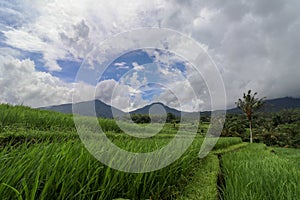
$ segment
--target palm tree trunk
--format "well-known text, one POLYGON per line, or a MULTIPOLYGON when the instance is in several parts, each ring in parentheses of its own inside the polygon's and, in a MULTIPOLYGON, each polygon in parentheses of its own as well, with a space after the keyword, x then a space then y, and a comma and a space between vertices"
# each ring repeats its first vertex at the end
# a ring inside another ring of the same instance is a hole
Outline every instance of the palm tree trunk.
POLYGON ((253 139, 252 130, 252 119, 249 120, 250 136, 250 143, 253 143, 253 139))

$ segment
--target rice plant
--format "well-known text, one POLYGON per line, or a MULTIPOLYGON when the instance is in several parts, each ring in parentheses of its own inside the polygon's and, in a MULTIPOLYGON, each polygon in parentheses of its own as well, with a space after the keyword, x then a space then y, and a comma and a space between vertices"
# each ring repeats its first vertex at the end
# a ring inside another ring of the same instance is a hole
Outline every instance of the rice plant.
MULTIPOLYGON (((75 128, 72 116, 50 111, 42 111, 21 106, 0 105, 0 161, 0 199, 112 199, 116 198, 139 199, 176 199, 184 192, 185 188, 191 181, 194 174, 199 174, 199 169, 209 169, 212 164, 198 158, 198 153, 203 142, 203 136, 198 134, 190 147, 180 158, 170 165, 162 169, 147 173, 127 173, 115 170, 104 165, 94 158, 85 148, 81 142, 75 128)), ((167 123, 157 135, 147 138, 136 138, 124 133, 113 119, 98 119, 99 124, 109 139, 122 149, 132 152, 150 152, 165 147, 175 136, 178 130, 167 123)), ((215 149, 226 148, 231 145, 242 142, 239 138, 221 138, 216 144, 215 149)), ((136 131, 134 125, 124 124, 128 130, 136 131)), ((186 128, 183 137, 190 137, 191 132, 186 128)), ((206 173, 201 173, 200 179, 206 180, 206 173)), ((153 130, 159 126, 154 124, 153 130)), ((85 117, 88 122, 91 118, 85 117)), ((110 159, 119 159, 117 156, 110 159)), ((214 178, 212 174, 209 179, 214 178)), ((209 196, 214 196, 214 192, 209 196)))
POLYGON ((227 153, 222 157, 223 169, 225 180, 225 186, 221 189, 223 190, 222 199, 238 200, 255 199, 274 199, 278 200, 293 199, 298 199, 300 196, 300 172, 298 167, 293 163, 282 157, 280 157, 275 153, 262 144, 254 144, 248 146, 248 147, 237 152, 227 153))

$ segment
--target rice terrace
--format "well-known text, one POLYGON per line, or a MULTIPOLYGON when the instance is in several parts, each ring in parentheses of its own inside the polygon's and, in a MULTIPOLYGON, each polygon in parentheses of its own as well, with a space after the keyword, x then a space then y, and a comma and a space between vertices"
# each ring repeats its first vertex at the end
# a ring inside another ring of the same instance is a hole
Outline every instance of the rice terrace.
MULTIPOLYGON (((49 111, 33 109, 23 106, 13 106, 2 104, 0 108, 1 116, 1 164, 1 182, 0 191, 2 199, 115 199, 119 198, 130 199, 268 199, 296 199, 300 194, 299 188, 300 184, 300 151, 296 149, 299 145, 299 126, 300 114, 299 110, 287 110, 271 113, 260 112, 256 117, 257 124, 254 129, 255 134, 254 138, 255 144, 249 144, 247 125, 242 114, 229 114, 223 130, 222 136, 208 156, 202 159, 198 158, 198 152, 209 124, 203 116, 196 138, 188 150, 175 162, 163 169, 147 173, 134 174, 117 171, 102 164, 90 155, 81 143, 75 128, 72 115, 49 111)), ((166 123, 162 130, 155 136, 144 140, 130 137, 120 131, 113 119, 105 119, 99 118, 99 123, 105 127, 105 132, 111 141, 129 151, 140 152, 147 152, 164 146, 176 133, 178 124, 166 123)), ((191 123, 187 122, 180 125, 185 127, 188 136, 191 123)))
POLYGON ((46 0, 1 0, 0 5, 0 200, 212 200, 300 200, 300 38, 300 0, 239 0, 233 1, 211 0, 141 0, 135 1, 109 0, 46 0))

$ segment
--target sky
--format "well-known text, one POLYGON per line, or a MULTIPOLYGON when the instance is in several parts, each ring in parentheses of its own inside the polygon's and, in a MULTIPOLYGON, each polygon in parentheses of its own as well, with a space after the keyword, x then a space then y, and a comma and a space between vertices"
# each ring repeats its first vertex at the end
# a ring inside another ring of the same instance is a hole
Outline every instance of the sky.
MULTIPOLYGON (((234 103, 243 93, 250 89, 270 99, 288 96, 293 97, 300 97, 300 36, 300 0, 237 0, 233 1, 225 0, 152 0, 127 1, 117 0, 87 0, 83 1, 61 0, 1 0, 0 5, 0 103, 21 104, 36 107, 54 105, 72 102, 74 94, 79 102, 97 98, 106 103, 125 111, 133 110, 154 102, 161 102, 171 107, 187 111, 211 110, 211 94, 215 92, 210 90, 206 80, 216 80, 214 76, 204 77, 196 73, 194 64, 180 55, 181 50, 186 48, 185 43, 181 41, 165 42, 163 37, 159 41, 164 48, 147 47, 128 51, 127 46, 147 39, 158 40, 160 35, 151 35, 146 31, 135 38, 129 37, 125 40, 118 41, 118 34, 144 28, 166 29, 178 32, 203 48, 218 70, 224 84, 226 103, 227 108, 234 107, 234 103), (97 81, 78 80, 78 72, 85 67, 95 70, 104 69, 97 81), (169 51, 168 47, 177 44, 177 51, 169 51), (116 41, 108 48, 104 45, 106 41, 116 41), (90 62, 90 56, 100 61, 96 63, 90 62)), ((206 63, 197 63, 204 71, 206 63)))

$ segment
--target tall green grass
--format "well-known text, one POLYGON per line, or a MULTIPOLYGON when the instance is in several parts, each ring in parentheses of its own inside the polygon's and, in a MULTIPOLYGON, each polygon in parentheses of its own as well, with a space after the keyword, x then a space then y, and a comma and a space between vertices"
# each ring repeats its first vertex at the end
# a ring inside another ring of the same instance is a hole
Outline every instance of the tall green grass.
POLYGON ((220 137, 218 140, 218 141, 214 147, 213 149, 216 150, 226 148, 233 145, 237 144, 242 143, 242 139, 238 137, 232 137, 228 138, 220 137))
POLYGON ((0 133, 9 130, 30 130, 34 129, 43 130, 57 130, 64 131, 66 130, 71 131, 75 130, 74 122, 71 114, 70 115, 49 111, 34 109, 29 107, 21 106, 13 106, 5 104, 0 104, 0 133))
POLYGON ((278 148, 274 148, 274 150, 279 157, 282 158, 286 159, 287 160, 291 163, 293 163, 300 171, 300 149, 292 148, 280 148, 276 147, 278 148))
MULTIPOLYGON (((6 104, 0 104, 0 133, 3 132, 15 131, 18 132, 30 130, 49 131, 57 131, 66 132, 71 131, 75 132, 76 128, 74 122, 73 115, 60 113, 58 112, 35 109, 24 106, 13 106, 6 104)), ((119 133, 123 133, 123 132, 114 119, 107 119, 99 118, 98 121, 101 128, 105 133, 110 132, 119 133)), ((133 126, 132 124, 124 122, 119 122, 124 127, 128 130, 132 132, 136 132, 139 130, 150 130, 154 131, 158 129, 155 125, 152 127, 142 127, 143 125, 139 126, 139 129, 135 128, 138 126, 133 126)), ((162 132, 166 134, 176 134, 178 128, 176 129, 172 128, 170 124, 164 124, 162 132)), ((88 121, 91 120, 91 117, 82 117, 81 121, 82 120, 88 121)))
MULTIPOLYGON (((152 172, 138 174, 126 173, 114 170, 102 164, 94 158, 89 153, 78 140, 61 143, 53 143, 45 142, 41 144, 36 144, 30 145, 24 144, 14 148, 7 146, 0 152, 0 196, 4 199, 13 199, 18 197, 25 199, 111 199, 119 197, 133 199, 146 199, 152 197, 152 199, 171 199, 177 197, 188 183, 196 169, 204 167, 210 163, 200 161, 198 157, 198 152, 203 141, 203 138, 197 138, 192 144, 188 151, 179 159, 170 165, 160 170, 152 172)), ((163 138, 161 142, 157 139, 140 144, 135 141, 126 141, 125 146, 133 151, 146 152, 158 143, 165 142, 163 138)), ((124 142, 120 139, 119 143, 124 142)))
POLYGON ((223 171, 225 178, 225 188, 223 188, 223 199, 233 200, 260 199, 267 199, 286 200, 299 199, 300 195, 300 170, 292 163, 282 157, 278 157, 275 153, 270 151, 264 144, 253 144, 239 151, 226 154, 222 157, 223 171))
POLYGON ((162 197, 166 199, 174 195, 177 186, 197 163, 197 152, 201 142, 194 143, 190 150, 178 160, 171 165, 158 171, 148 173, 136 174, 126 173, 111 169, 103 165, 89 154, 85 149, 80 142, 73 141, 62 144, 56 143, 46 143, 29 146, 23 145, 13 150, 8 147, 1 151, 0 156, 0 196, 4 199, 12 199, 17 198, 18 194, 24 199, 111 199, 119 197, 134 199, 142 199, 151 197, 155 199, 162 197))
POLYGON ((72 140, 79 140, 79 137, 77 133, 68 131, 69 132, 51 131, 27 130, 19 131, 13 130, 15 131, 7 131, 0 134, 0 147, 3 147, 8 145, 13 146, 18 146, 24 144, 22 143, 31 144, 42 143, 44 142, 48 143, 53 142, 66 142, 72 140))
MULTIPOLYGON (((1 199, 112 199, 116 198, 141 199, 176 199, 184 191, 184 187, 191 181, 191 177, 202 168, 209 169, 209 163, 198 158, 198 153, 203 142, 201 134, 197 135, 191 146, 180 158, 170 165, 157 171, 137 174, 121 172, 110 168, 100 163, 88 152, 80 141, 76 131, 72 116, 50 111, 43 111, 22 106, 0 105, 0 195, 1 199)), ((152 137, 144 139, 136 138, 124 134, 115 121, 110 119, 98 119, 100 126, 112 142, 125 150, 132 152, 150 152, 161 148, 169 143, 177 132, 178 127, 166 124, 158 134, 152 137)), ((220 149, 241 142, 239 138, 220 138, 214 149, 220 149)), ((136 131, 130 124, 124 124, 129 130, 136 131)), ((184 124, 187 126, 185 135, 190 138, 188 124, 184 124)), ((85 116, 86 121, 90 119, 85 116)))

